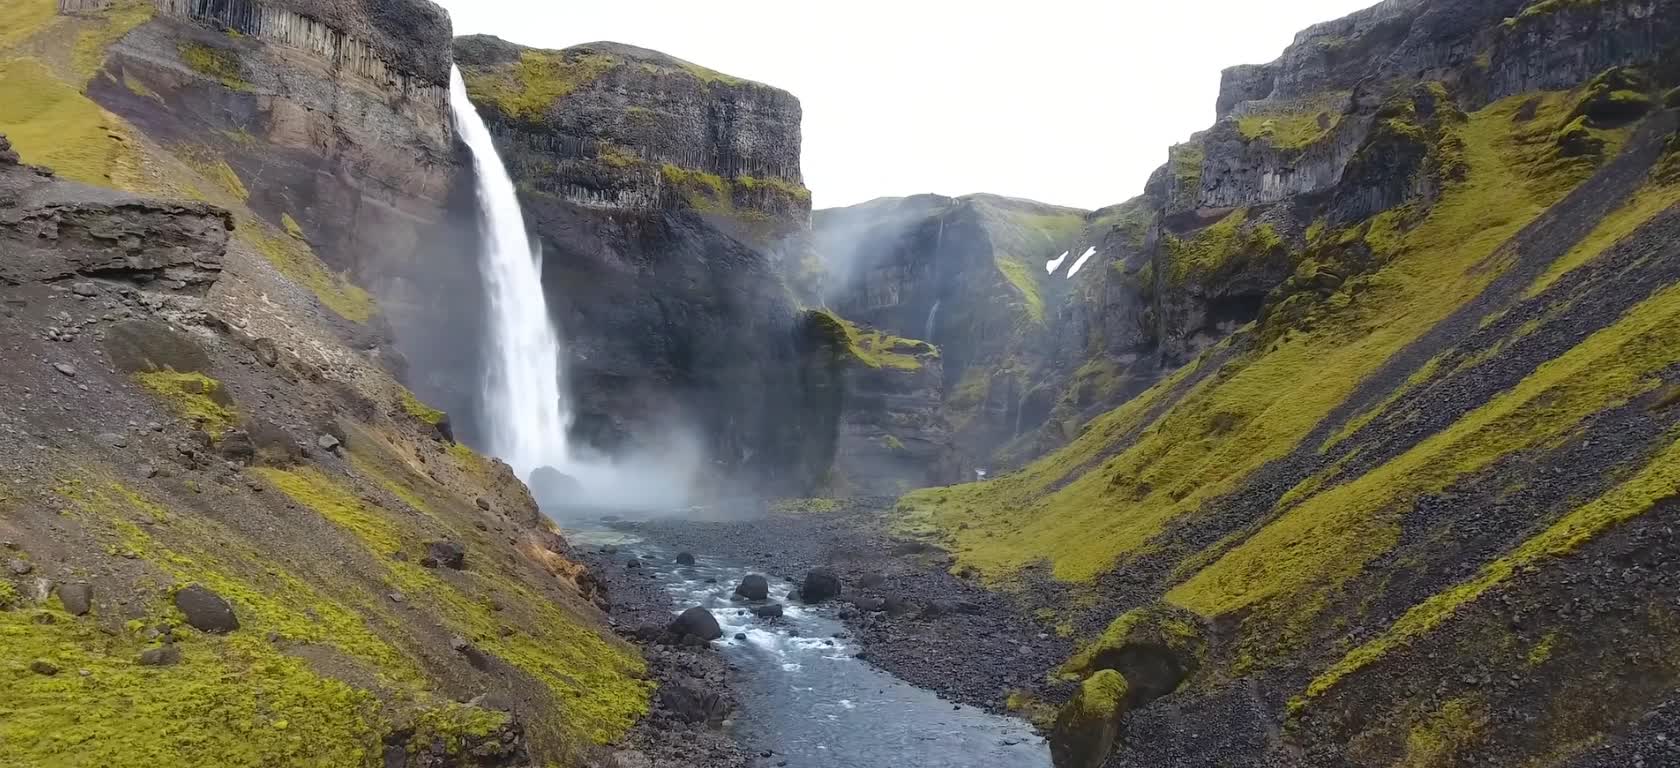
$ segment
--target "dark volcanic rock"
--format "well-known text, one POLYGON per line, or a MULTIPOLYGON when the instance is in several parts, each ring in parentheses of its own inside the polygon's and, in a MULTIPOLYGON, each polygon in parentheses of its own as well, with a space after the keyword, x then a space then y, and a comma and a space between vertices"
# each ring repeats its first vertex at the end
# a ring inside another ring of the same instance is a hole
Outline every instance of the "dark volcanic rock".
POLYGON ((817 568, 808 572, 803 582, 800 590, 801 598, 805 603, 819 603, 841 595, 842 587, 839 577, 831 570, 824 568, 817 568))
POLYGON ((207 588, 197 584, 192 584, 176 592, 174 599, 175 605, 183 614, 188 625, 201 631, 213 634, 225 634, 239 629, 240 625, 232 606, 219 595, 207 588))
POLYGON ((677 683, 671 683, 661 686, 659 695, 661 704, 680 719, 689 723, 721 722, 728 711, 722 699, 717 693, 707 690, 703 684, 694 680, 685 680, 677 683))
POLYGON ((466 551, 462 545, 448 540, 427 542, 427 557, 439 565, 455 570, 461 570, 465 568, 466 551))
POLYGON ((160 646, 162 647, 149 648, 141 652, 136 662, 143 666, 171 666, 180 662, 180 651, 172 645, 160 646))
POLYGON ((678 638, 697 637, 704 641, 716 640, 724 635, 716 619, 710 611, 697 605, 686 610, 675 619, 668 627, 669 631, 678 638))
POLYGON ((675 561, 679 566, 692 566, 696 564, 696 559, 694 555, 683 551, 676 556, 675 561))
POLYGON ((781 618, 784 614, 784 609, 782 605, 778 603, 773 603, 768 605, 753 607, 752 612, 757 618, 770 619, 781 618))
POLYGON ((58 589, 58 595, 66 611, 71 614, 77 616, 85 615, 92 610, 93 586, 85 582, 61 584, 58 589))
POLYGON ((765 576, 757 574, 748 574, 735 589, 734 594, 748 600, 763 600, 768 598, 769 583, 765 576))

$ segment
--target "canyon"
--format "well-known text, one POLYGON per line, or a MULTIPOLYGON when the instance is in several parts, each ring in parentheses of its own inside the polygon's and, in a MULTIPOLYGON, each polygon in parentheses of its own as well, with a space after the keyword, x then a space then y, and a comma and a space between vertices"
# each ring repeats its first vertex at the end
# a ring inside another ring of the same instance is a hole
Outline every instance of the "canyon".
POLYGON ((1676 766, 1677 517, 1680 275, 1680 4, 1667 0, 1390 0, 1302 31, 1275 62, 1226 69, 1212 126, 1170 149, 1141 196, 1093 211, 992 195, 918 195, 815 211, 801 168, 801 104, 794 94, 621 42, 545 50, 453 31, 447 12, 423 0, 0 0, 0 393, 0 754, 16 765, 636 766, 822 764, 830 744, 793 738, 785 697, 781 666, 742 670, 765 647, 815 665, 836 641, 849 652, 833 690, 897 690, 883 723, 960 723, 999 741, 993 759, 1062 766, 1676 766), (655 494, 622 495, 536 474, 498 439, 485 371, 496 366, 482 171, 450 106, 452 67, 514 189, 557 348, 567 444, 655 494), (733 614, 726 583, 749 571, 811 582, 771 589, 788 620, 733 614), (693 639, 664 625, 691 603, 707 604, 741 636, 693 639), (792 595, 831 578, 841 599, 792 595))

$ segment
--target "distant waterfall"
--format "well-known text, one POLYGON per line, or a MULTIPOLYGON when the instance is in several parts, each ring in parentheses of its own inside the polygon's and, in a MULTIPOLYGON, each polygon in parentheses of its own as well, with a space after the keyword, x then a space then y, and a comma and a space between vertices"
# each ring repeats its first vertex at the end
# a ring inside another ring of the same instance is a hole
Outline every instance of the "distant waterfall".
POLYGON ((931 308, 927 318, 925 332, 921 339, 933 344, 935 323, 938 311, 940 307, 940 301, 937 299, 931 308))
POLYGON ((470 149, 476 171, 478 200, 483 231, 480 260, 487 287, 493 361, 489 363, 482 391, 489 452, 509 463, 521 479, 529 479, 533 470, 543 466, 565 467, 569 457, 566 437, 572 414, 562 385, 561 342, 550 318, 540 279, 541 262, 533 252, 513 183, 496 151, 488 128, 470 101, 460 72, 452 68, 450 102, 458 134, 470 149))

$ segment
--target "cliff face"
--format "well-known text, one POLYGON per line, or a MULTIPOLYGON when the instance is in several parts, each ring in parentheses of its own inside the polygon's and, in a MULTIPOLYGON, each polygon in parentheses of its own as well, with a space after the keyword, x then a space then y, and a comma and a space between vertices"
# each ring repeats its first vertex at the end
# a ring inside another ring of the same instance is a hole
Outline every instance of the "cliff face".
POLYGON ((1680 149, 1674 27, 1680 7, 1668 2, 1449 2, 1396 0, 1304 32, 1278 62, 1229 71, 1219 98, 1219 123, 1171 151, 1141 200, 1088 217, 1103 263, 1076 276, 1059 310, 1070 345, 1059 371, 1080 359, 1046 423, 1078 426, 1037 435, 1049 455, 989 482, 916 492, 899 503, 900 530, 936 539, 985 580, 1031 591, 1084 646, 1056 672, 1073 682, 1122 673, 1124 700, 1095 703, 1124 717, 1117 736, 1095 744, 1058 734, 1068 764, 1145 765, 1615 765, 1670 752, 1657 735, 1670 721, 1680 679, 1661 649, 1675 638, 1674 554, 1660 532, 1674 524, 1677 349, 1672 324, 1680 149), (1105 375, 1137 372, 1141 360, 1166 372, 1156 385, 1089 419, 1080 392, 1105 375))
POLYGON ((831 451, 832 428, 807 429, 803 422, 814 409, 831 422, 838 415, 820 406, 822 373, 807 369, 812 356, 793 296, 783 281, 783 255, 797 250, 808 228, 809 196, 799 179, 799 102, 785 92, 725 75, 651 51, 606 42, 553 51, 525 49, 492 38, 470 37, 456 41, 456 54, 472 97, 496 136, 499 150, 520 188, 526 219, 543 245, 545 290, 573 353, 568 369, 579 400, 578 436, 608 451, 659 441, 676 425, 695 428, 724 472, 784 492, 804 492, 826 472, 828 464, 808 458, 831 451))
POLYGON ((818 212, 813 221, 813 244, 824 263, 827 300, 842 315, 903 337, 924 339, 939 348, 943 365, 944 406, 967 467, 990 467, 993 450, 1042 423, 1050 410, 1040 402, 1055 397, 1032 375, 1054 356, 1061 319, 1055 312, 1069 286, 1063 275, 1047 275, 1044 263, 1071 249, 1064 271, 1084 249, 1085 211, 993 196, 954 199, 930 196, 875 201, 850 208, 818 212))
POLYGON ((642 659, 606 629, 600 591, 507 468, 448 440, 444 417, 394 378, 404 367, 392 331, 427 328, 391 321, 449 291, 439 274, 473 274, 472 249, 449 253, 446 214, 457 180, 442 89, 448 55, 448 20, 430 4, 48 3, 21 0, 0 6, 0 325, 6 370, 0 373, 0 475, 0 636, 0 753, 14 764, 439 765, 574 764, 623 735, 648 704, 642 659))

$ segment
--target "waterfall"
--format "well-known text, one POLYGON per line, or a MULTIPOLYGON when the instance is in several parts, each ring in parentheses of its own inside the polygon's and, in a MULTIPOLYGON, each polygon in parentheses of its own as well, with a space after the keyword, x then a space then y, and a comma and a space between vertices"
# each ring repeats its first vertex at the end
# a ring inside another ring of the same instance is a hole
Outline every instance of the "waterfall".
POLYGON ((926 328, 922 340, 933 343, 935 324, 938 311, 940 307, 940 300, 936 300, 930 310, 926 323, 926 328))
POLYGON ((570 408, 562 385, 561 342, 550 318, 540 279, 541 262, 532 249, 513 182, 497 153, 488 128, 470 101, 460 72, 452 67, 450 101, 457 131, 473 156, 483 237, 479 262, 486 282, 491 335, 491 356, 481 392, 489 452, 507 462, 522 479, 529 479, 533 470, 544 466, 565 467, 568 461, 567 431, 570 425, 570 408))

